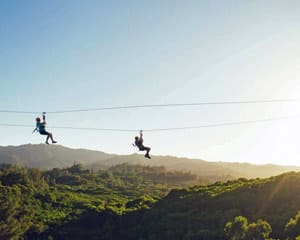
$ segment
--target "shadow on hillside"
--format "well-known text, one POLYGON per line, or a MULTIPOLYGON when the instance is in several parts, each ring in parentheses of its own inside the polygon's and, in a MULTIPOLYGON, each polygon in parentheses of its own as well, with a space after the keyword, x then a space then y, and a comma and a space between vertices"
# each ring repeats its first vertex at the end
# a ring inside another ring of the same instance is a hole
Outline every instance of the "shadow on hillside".
POLYGON ((63 225, 58 226, 54 226, 44 233, 37 239, 49 239, 50 235, 53 239, 62 240, 66 240, 68 239, 79 240, 85 239, 94 240, 121 239, 123 240, 130 239, 138 239, 138 231, 140 220, 146 210, 138 210, 134 212, 127 213, 123 215, 119 215, 111 211, 107 210, 102 212, 98 212, 91 210, 84 213, 77 219, 69 222, 63 225), (130 229, 130 232, 127 230, 130 229))

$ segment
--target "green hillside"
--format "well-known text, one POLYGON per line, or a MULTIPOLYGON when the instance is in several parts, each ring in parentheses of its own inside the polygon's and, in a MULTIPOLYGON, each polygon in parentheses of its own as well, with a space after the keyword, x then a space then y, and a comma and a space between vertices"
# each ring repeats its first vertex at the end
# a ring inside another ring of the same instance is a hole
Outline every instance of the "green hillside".
POLYGON ((160 201, 148 212, 143 217, 141 223, 148 228, 143 228, 139 234, 149 239, 225 239, 224 227, 227 222, 233 220, 235 216, 245 216, 250 222, 254 222, 262 218, 271 224, 273 230, 272 235, 275 238, 285 239, 286 235, 284 228, 290 218, 294 217, 300 209, 300 173, 290 173, 267 179, 258 179, 250 180, 242 179, 225 183, 218 182, 212 185, 172 191, 168 196, 160 201))
POLYGON ((0 169, 0 239, 18 239, 23 236, 26 239, 48 239, 49 235, 58 238, 58 234, 62 233, 59 229, 68 224, 76 221, 86 214, 96 214, 107 212, 118 215, 152 207, 155 202, 165 196, 172 189, 193 184, 197 184, 201 183, 202 179, 195 175, 185 172, 166 171, 164 167, 153 167, 121 165, 113 167, 105 171, 101 171, 95 172, 83 169, 82 165, 74 165, 69 168, 61 169, 56 168, 48 171, 41 171, 37 169, 29 169, 13 165, 3 165, 0 169))
POLYGON ((151 208, 120 215, 106 211, 97 215, 87 214, 77 221, 68 224, 59 229, 58 237, 79 239, 84 236, 89 236, 90 239, 185 239, 253 239, 295 239, 300 233, 300 173, 289 173, 272 178, 247 180, 243 179, 223 183, 219 182, 208 186, 197 186, 190 188, 172 191, 165 197, 156 202, 151 208), (225 231, 225 226, 239 222, 239 218, 246 221, 244 230, 238 224, 230 230, 228 235, 225 231), (82 229, 86 221, 93 221, 95 227, 87 226, 82 229))
POLYGON ((0 172, 0 239, 78 239, 178 239, 290 239, 295 239, 300 233, 300 214, 296 215, 300 209, 300 173, 292 172, 265 179, 242 179, 223 182, 216 182, 210 185, 204 185, 202 179, 197 176, 187 172, 168 171, 162 167, 131 166, 126 164, 113 167, 104 171, 95 172, 83 169, 81 165, 74 165, 70 168, 42 171, 35 169, 28 169, 16 166, 2 166, 0 172))

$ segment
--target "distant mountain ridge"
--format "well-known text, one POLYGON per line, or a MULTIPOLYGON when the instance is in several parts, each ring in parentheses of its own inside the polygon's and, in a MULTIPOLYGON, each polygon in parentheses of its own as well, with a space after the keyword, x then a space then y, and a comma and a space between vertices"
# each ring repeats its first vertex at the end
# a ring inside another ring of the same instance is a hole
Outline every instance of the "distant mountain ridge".
POLYGON ((300 167, 292 166, 282 166, 269 164, 265 165, 257 165, 246 163, 212 162, 197 159, 181 158, 170 156, 153 156, 151 160, 144 158, 143 155, 134 154, 130 155, 124 155, 108 154, 103 152, 83 149, 73 149, 58 145, 49 145, 41 144, 37 145, 29 144, 25 144, 27 145, 0 147, 0 164, 18 164, 25 167, 32 167, 42 169, 63 168, 71 166, 75 163, 79 163, 87 168, 100 169, 106 169, 116 165, 125 163, 152 166, 164 166, 167 170, 186 171, 202 176, 224 176, 225 178, 250 177, 267 177, 276 175, 290 171, 299 171, 300 167))
POLYGON ((41 169, 45 169, 60 168, 68 167, 75 163, 80 163, 84 165, 102 161, 115 156, 116 155, 111 154, 107 154, 103 152, 99 151, 95 151, 82 149, 73 149, 61 146, 62 145, 53 145, 37 144, 39 145, 25 144, 27 145, 14 146, 0 147, 0 164, 4 163, 7 164, 13 164, 17 163, 22 166, 27 167, 32 167, 41 169))

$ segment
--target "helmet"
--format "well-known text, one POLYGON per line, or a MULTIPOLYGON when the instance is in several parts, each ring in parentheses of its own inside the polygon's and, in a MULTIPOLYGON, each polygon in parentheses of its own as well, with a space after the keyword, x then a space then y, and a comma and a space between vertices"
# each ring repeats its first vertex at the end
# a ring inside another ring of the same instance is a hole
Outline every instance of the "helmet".
POLYGON ((36 119, 37 122, 40 122, 41 119, 38 117, 36 119))

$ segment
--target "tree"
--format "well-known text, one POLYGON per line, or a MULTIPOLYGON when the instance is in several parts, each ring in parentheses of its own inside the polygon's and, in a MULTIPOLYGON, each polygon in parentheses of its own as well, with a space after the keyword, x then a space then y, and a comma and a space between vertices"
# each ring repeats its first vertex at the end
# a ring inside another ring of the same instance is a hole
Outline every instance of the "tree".
POLYGON ((34 214, 34 210, 29 202, 25 198, 30 196, 22 196, 26 192, 21 192, 21 189, 18 187, 7 187, 1 186, 0 189, 1 194, 0 195, 0 239, 10 239, 8 240, 20 239, 23 235, 32 225, 32 221, 34 214))
POLYGON ((83 170, 83 165, 81 164, 75 164, 74 162, 73 166, 70 167, 69 170, 71 173, 76 174, 81 173, 83 170))
POLYGON ((272 229, 269 223, 268 222, 261 219, 258 219, 256 223, 252 223, 248 225, 247 232, 246 230, 245 240, 263 240, 268 239, 269 236, 272 231, 272 229))
POLYGON ((240 240, 244 239, 246 233, 248 222, 247 218, 246 218, 242 216, 236 216, 233 222, 227 222, 224 230, 226 235, 229 240, 240 240))
POLYGON ((229 240, 263 240, 268 239, 271 232, 272 232, 272 228, 268 222, 261 219, 257 220, 257 222, 248 224, 248 219, 242 216, 236 216, 233 222, 228 222, 226 225, 224 230, 226 235, 229 240))
POLYGON ((300 210, 293 219, 292 217, 285 226, 285 228, 284 230, 288 239, 295 239, 295 238, 300 236, 300 210))

